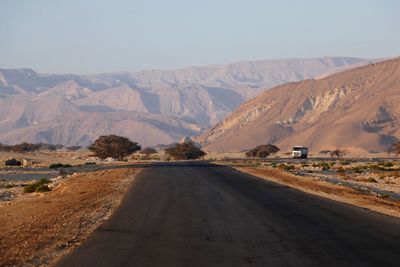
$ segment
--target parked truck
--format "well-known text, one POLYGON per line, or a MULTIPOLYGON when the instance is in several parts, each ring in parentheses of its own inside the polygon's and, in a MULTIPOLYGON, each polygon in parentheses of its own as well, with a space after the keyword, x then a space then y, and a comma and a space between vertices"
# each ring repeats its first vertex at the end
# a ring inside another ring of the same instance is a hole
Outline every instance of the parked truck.
POLYGON ((292 157, 295 158, 307 158, 308 156, 308 148, 303 146, 294 146, 292 149, 292 157))

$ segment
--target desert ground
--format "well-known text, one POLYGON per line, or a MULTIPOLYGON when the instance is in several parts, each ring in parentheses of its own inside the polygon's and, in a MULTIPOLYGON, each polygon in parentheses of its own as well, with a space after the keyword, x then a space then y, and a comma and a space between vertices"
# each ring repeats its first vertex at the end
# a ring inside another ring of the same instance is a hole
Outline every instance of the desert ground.
MULTIPOLYGON (((127 163, 112 164, 84 165, 85 160, 76 158, 77 154, 59 153, 13 154, 2 154, 2 158, 14 157, 34 159, 38 164, 34 167, 17 167, 3 168, 0 172, 0 255, 0 266, 34 266, 51 265, 54 260, 82 242, 96 227, 107 219, 118 206, 124 193, 128 188, 136 173, 140 172, 143 165, 127 165, 127 163), (47 192, 24 193, 24 188, 44 177, 48 178, 51 191, 47 192), (46 168, 52 163, 74 164, 67 168, 52 169, 46 168)), ((84 153, 78 156, 82 158, 88 156, 84 153)))

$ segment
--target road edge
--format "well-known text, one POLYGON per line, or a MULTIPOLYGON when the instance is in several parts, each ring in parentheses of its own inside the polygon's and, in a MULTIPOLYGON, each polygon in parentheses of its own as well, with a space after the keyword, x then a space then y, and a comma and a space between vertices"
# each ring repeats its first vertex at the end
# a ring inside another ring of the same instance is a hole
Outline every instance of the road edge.
MULTIPOLYGON (((221 165, 231 168, 239 172, 271 182, 286 186, 303 192, 309 194, 321 197, 327 199, 354 206, 369 210, 389 216, 394 217, 400 219, 400 203, 396 204, 390 201, 381 199, 377 197, 373 196, 364 195, 358 194, 354 191, 353 195, 347 192, 341 195, 334 194, 330 194, 322 191, 315 190, 291 183, 283 181, 276 177, 261 175, 253 170, 251 169, 256 169, 258 167, 237 167, 230 165, 215 163, 221 165)), ((326 182, 321 181, 320 183, 324 183, 326 185, 332 185, 332 187, 338 188, 349 189, 346 187, 337 185, 333 185, 326 182)), ((288 177, 296 179, 299 177, 297 177, 288 173, 282 172, 282 174, 288 177)))

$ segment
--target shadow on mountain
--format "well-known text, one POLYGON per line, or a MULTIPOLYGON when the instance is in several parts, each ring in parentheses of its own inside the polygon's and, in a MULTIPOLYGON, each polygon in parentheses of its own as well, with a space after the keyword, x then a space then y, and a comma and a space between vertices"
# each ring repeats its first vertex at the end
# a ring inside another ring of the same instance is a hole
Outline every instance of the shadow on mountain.
POLYGON ((99 112, 103 113, 110 112, 114 112, 118 110, 111 108, 107 106, 96 105, 94 106, 81 106, 78 108, 82 111, 87 112, 99 112))

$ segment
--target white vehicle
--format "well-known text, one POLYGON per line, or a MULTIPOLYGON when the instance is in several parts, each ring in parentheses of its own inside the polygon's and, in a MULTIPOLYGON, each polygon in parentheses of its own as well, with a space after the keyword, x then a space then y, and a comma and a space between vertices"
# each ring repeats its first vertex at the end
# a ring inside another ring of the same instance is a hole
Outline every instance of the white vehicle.
POLYGON ((292 157, 295 158, 307 158, 308 156, 308 149, 307 147, 299 146, 294 146, 292 149, 292 157))

